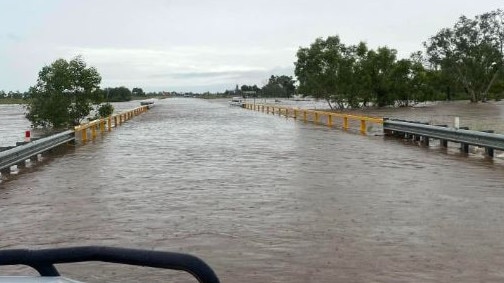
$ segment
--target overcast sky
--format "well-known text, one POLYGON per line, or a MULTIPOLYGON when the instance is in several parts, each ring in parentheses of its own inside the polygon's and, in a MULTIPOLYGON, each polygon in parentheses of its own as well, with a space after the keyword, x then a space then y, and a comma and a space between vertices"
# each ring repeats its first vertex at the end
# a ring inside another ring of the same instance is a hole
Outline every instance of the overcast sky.
POLYGON ((59 58, 70 59, 80 54, 88 64, 97 68, 102 77, 102 87, 114 86, 140 87, 148 91, 223 91, 243 84, 263 86, 270 75, 293 75, 296 49, 309 46, 316 38, 339 35, 345 44, 355 44, 363 40, 372 48, 385 45, 398 50, 399 57, 408 57, 410 53, 422 49, 422 43, 443 27, 451 27, 461 14, 470 17, 499 8, 504 8, 503 0, 409 0, 383 0, 379 1, 361 0, 315 0, 297 1, 255 0, 251 1, 229 0, 201 1, 191 0, 30 0, 14 1, 0 0, 0 90, 26 90, 35 83, 39 70, 59 58))

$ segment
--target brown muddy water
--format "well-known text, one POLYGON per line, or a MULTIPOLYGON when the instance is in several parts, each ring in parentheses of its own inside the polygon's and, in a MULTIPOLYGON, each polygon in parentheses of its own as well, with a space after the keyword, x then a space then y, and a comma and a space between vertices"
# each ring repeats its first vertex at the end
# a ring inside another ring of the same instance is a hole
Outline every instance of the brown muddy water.
MULTIPOLYGON (((192 253, 207 261, 215 270, 222 282, 502 282, 504 278, 504 162, 503 158, 487 159, 477 152, 464 157, 455 147, 443 150, 435 146, 427 148, 379 136, 365 136, 257 112, 229 107, 225 101, 209 101, 179 98, 159 101, 154 108, 90 143, 70 148, 0 183, 0 248, 43 248, 82 245, 105 245, 192 253)), ((456 103, 423 108, 379 111, 369 114, 449 123, 455 115, 464 123, 501 129, 503 120, 502 104, 469 105, 456 103)), ((95 263, 60 266, 65 276, 88 282, 195 282, 186 274, 95 263)), ((17 266, 0 269, 3 274, 22 274, 28 270, 17 266)), ((21 130, 2 122, 2 143, 4 133, 21 130)), ((1 120, 10 111, 0 107, 1 120)))

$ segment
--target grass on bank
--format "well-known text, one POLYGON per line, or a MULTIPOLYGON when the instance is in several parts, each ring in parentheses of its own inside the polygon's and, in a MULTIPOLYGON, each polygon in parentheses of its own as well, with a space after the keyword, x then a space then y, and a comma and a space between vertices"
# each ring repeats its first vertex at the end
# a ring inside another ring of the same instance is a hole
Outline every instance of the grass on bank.
POLYGON ((1 99, 0 100, 0 104, 26 104, 26 100, 25 100, 21 98, 3 98, 1 99))

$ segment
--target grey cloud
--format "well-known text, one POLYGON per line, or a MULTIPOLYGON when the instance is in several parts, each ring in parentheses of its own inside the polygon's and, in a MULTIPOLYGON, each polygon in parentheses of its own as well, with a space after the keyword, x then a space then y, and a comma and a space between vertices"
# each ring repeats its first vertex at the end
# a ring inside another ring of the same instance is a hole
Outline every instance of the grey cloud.
POLYGON ((162 74, 157 74, 149 76, 151 78, 165 78, 167 77, 175 79, 183 79, 204 78, 220 78, 224 77, 231 78, 235 78, 249 76, 256 76, 265 72, 262 70, 252 70, 242 71, 238 70, 236 71, 223 71, 191 72, 172 73, 162 74))
POLYGON ((213 79, 217 79, 242 84, 255 84, 260 85, 272 75, 284 75, 293 76, 293 67, 276 67, 276 68, 264 70, 263 69, 249 70, 221 71, 192 72, 169 73, 149 75, 149 78, 154 79, 168 78, 178 80, 190 80, 213 79))

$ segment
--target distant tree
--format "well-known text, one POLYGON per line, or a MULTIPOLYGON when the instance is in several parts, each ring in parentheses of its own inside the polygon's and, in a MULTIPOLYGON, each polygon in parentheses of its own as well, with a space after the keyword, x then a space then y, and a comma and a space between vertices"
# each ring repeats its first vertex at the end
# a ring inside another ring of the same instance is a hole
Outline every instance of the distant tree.
POLYGON ((111 88, 107 88, 103 91, 106 93, 106 100, 109 102, 119 102, 130 101, 132 98, 132 92, 127 88, 123 86, 119 87, 111 88))
POLYGON ((262 92, 264 96, 273 97, 290 97, 294 95, 296 89, 295 84, 295 80, 290 76, 283 75, 281 76, 276 76, 272 75, 269 79, 267 84, 262 88, 262 92))
POLYGON ((264 97, 287 97, 286 91, 283 89, 281 85, 277 84, 272 84, 268 83, 262 88, 261 92, 264 97))
POLYGON ((145 92, 141 89, 143 88, 133 88, 132 91, 131 90, 133 96, 138 96, 136 97, 142 96, 146 96, 145 92))
POLYGON ((418 54, 409 59, 397 60, 397 50, 386 47, 380 47, 375 50, 369 49, 366 44, 362 42, 356 45, 345 45, 339 41, 339 37, 335 36, 324 40, 319 38, 308 48, 300 48, 297 54, 298 60, 295 64, 295 73, 300 83, 300 92, 311 95, 317 98, 326 100, 331 108, 354 108, 365 107, 371 104, 381 107, 392 105, 408 106, 412 102, 419 100, 424 100, 432 96, 432 88, 428 86, 430 74, 424 67, 422 59, 418 54))
POLYGON ((103 118, 108 117, 113 114, 114 110, 114 107, 109 103, 104 103, 99 106, 97 110, 98 112, 99 118, 103 118))
POLYGON ((461 85, 473 103, 481 100, 485 100, 488 92, 501 74, 503 74, 504 62, 504 13, 501 9, 480 15, 472 19, 462 16, 452 28, 444 28, 424 43, 428 60, 432 65, 434 70, 438 70, 442 72, 444 77, 449 79, 461 85))
POLYGON ((348 88, 352 85, 348 78, 352 77, 355 59, 353 52, 354 48, 349 48, 343 44, 338 36, 331 36, 326 39, 319 38, 307 48, 300 48, 297 53, 297 62, 295 62, 295 74, 299 82, 299 89, 301 93, 309 94, 313 97, 327 101, 330 108, 334 108, 333 104, 336 103, 339 108, 344 108, 350 94, 348 88))
POLYGON ((403 66, 396 66, 396 57, 397 51, 386 47, 381 47, 376 50, 378 51, 370 50, 368 52, 366 58, 363 64, 364 68, 364 73, 367 78, 367 82, 364 86, 368 92, 372 94, 373 99, 377 106, 382 107, 388 105, 393 105, 395 100, 394 93, 393 76, 399 76, 398 80, 407 75, 403 72, 409 71, 406 61, 403 66))
POLYGON ((15 99, 19 99, 23 98, 24 94, 18 91, 10 91, 7 93, 7 97, 15 99))
POLYGON ((240 88, 241 91, 254 91, 258 92, 260 89, 256 86, 258 85, 242 85, 240 88))
POLYGON ((241 91, 238 85, 239 84, 237 84, 234 91, 234 95, 241 95, 241 91))
POLYGON ((43 67, 38 76, 37 84, 29 89, 29 97, 26 107, 27 111, 26 116, 33 126, 61 128, 76 125, 91 112, 93 103, 99 103, 98 91, 101 77, 96 69, 92 67, 87 67, 82 57, 78 56, 69 61, 62 59, 58 59, 48 66, 43 67))

